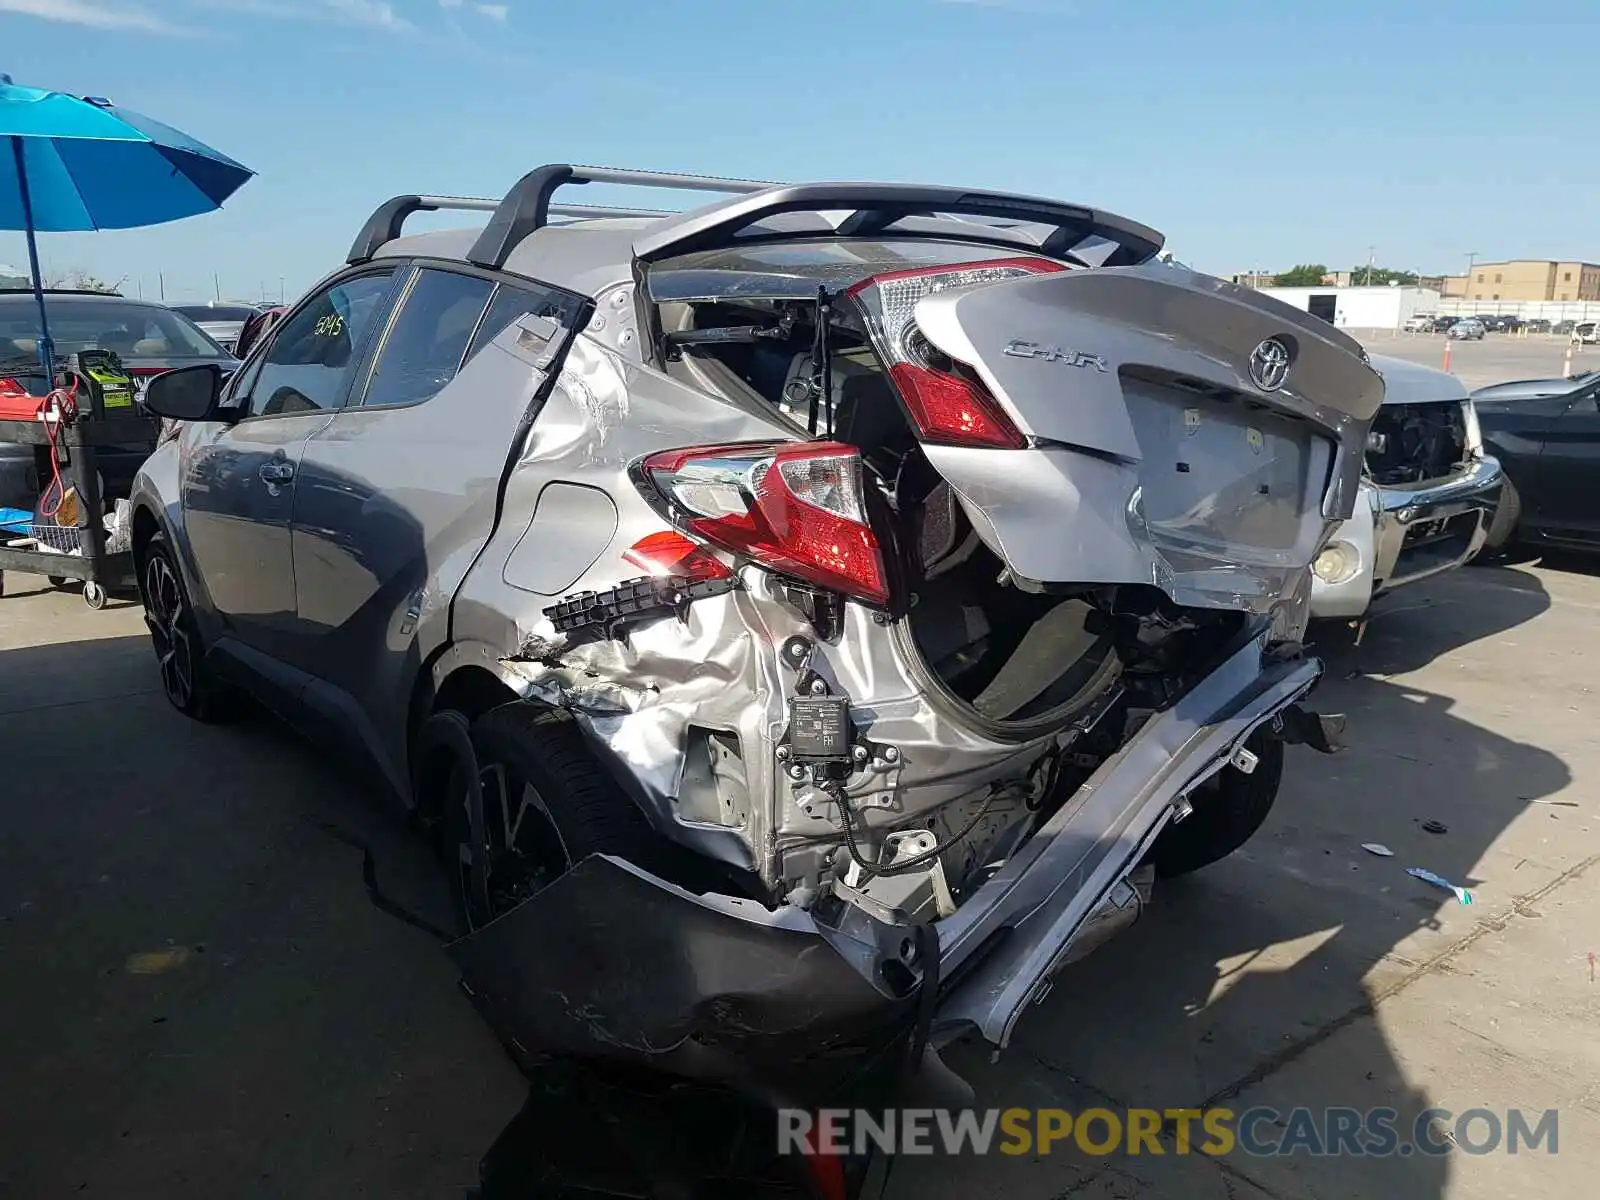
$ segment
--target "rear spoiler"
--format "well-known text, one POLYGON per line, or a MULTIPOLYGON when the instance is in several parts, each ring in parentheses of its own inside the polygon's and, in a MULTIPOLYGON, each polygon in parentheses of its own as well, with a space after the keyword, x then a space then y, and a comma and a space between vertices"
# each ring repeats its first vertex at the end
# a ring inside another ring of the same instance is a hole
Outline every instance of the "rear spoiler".
MULTIPOLYGON (((912 218, 945 216, 979 218, 997 224, 974 223, 970 240, 1014 247, 1023 241, 1048 257, 1066 257, 1085 243, 1100 243, 1086 253, 1093 266, 1128 266, 1146 262, 1159 252, 1165 239, 1158 231, 1115 214, 1041 198, 937 186, 866 183, 815 183, 775 187, 673 219, 647 231, 635 240, 635 254, 646 262, 729 244, 756 223, 786 213, 848 211, 850 215, 817 235, 835 237, 876 237, 894 234, 896 226, 912 218)), ((772 236, 793 239, 793 231, 772 236)))
POLYGON ((972 232, 963 239, 1015 248, 1021 246, 1050 257, 1074 257, 1095 266, 1129 266, 1149 261, 1162 249, 1163 234, 1113 213, 1042 198, 939 186, 872 183, 814 183, 791 185, 751 180, 551 163, 527 173, 500 199, 402 194, 382 204, 368 219, 348 254, 347 263, 366 262, 400 235, 406 218, 419 211, 457 210, 490 212, 490 219, 466 256, 468 261, 491 270, 503 267, 512 250, 531 233, 550 224, 551 216, 657 218, 657 222, 635 240, 635 254, 645 263, 749 239, 749 228, 771 218, 794 213, 848 213, 838 224, 825 220, 816 229, 773 231, 772 237, 828 237, 929 236, 933 231, 918 227, 918 218, 971 218, 972 232), (600 183, 726 194, 731 199, 691 212, 553 204, 552 197, 561 186, 600 183))

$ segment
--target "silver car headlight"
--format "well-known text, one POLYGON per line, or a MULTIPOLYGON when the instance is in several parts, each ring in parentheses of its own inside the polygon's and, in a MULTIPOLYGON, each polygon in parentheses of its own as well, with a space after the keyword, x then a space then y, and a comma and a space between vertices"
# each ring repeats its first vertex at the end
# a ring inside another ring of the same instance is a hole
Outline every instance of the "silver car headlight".
POLYGON ((1345 583, 1355 577, 1361 567, 1361 557, 1357 548, 1349 542, 1334 541, 1321 551, 1313 562, 1312 569, 1315 576, 1325 584, 1336 585, 1345 583))

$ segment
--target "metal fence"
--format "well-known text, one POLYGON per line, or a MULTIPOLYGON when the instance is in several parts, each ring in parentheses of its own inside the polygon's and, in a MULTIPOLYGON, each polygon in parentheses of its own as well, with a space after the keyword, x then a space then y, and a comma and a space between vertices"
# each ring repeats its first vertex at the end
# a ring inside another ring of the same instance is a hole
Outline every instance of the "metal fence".
POLYGON ((1482 315, 1509 315, 1526 319, 1547 319, 1553 323, 1563 321, 1600 320, 1600 301, 1538 301, 1466 300, 1458 298, 1443 298, 1438 305, 1437 315, 1463 316, 1482 315))

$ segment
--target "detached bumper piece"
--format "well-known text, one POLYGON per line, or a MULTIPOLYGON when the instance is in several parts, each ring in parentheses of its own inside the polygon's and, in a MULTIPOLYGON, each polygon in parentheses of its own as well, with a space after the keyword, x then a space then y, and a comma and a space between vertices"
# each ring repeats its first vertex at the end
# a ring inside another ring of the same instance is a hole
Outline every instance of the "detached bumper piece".
POLYGON ((773 913, 755 902, 694 896, 611 858, 591 857, 509 913, 451 945, 449 952, 486 1020, 522 1052, 624 1063, 695 1080, 747 1084, 781 1096, 831 1095, 870 1061, 902 1043, 913 1021, 915 1000, 878 989, 840 954, 803 911, 773 913))
POLYGON ((697 600, 729 592, 738 586, 735 578, 696 581, 683 577, 643 577, 623 583, 605 592, 586 591, 574 594, 543 610, 559 633, 617 639, 631 626, 670 616, 684 617, 689 605, 697 600))

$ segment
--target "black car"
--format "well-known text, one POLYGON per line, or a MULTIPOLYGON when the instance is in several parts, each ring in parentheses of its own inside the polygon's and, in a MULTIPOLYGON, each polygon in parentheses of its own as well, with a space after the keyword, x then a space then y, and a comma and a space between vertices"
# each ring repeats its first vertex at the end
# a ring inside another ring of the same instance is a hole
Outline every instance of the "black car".
POLYGON ((1551 332, 1552 328, 1552 323, 1549 319, 1541 318, 1527 320, 1525 328, 1531 334, 1543 334, 1551 332))
POLYGON ((1502 314, 1494 318, 1496 322, 1496 329, 1505 332, 1518 332, 1523 329, 1526 323, 1521 317, 1516 315, 1502 314))
MULTIPOLYGON (((44 301, 59 362, 84 349, 115 350, 140 391, 149 378, 176 367, 214 361, 231 372, 237 361, 192 322, 162 305, 103 293, 48 292, 44 301)), ((0 382, 40 397, 49 391, 48 380, 38 360, 39 319, 36 299, 31 291, 0 291, 0 382)), ((0 507, 31 509, 42 491, 39 464, 32 446, 0 443, 0 507)), ((128 497, 134 475, 155 444, 144 444, 102 448, 97 456, 107 499, 128 497)))
POLYGON ((1434 317, 1431 327, 1431 332, 1446 332, 1453 325, 1458 322, 1461 318, 1457 316, 1446 315, 1434 317))
POLYGON ((1570 378, 1546 378, 1493 385, 1472 393, 1486 451, 1497 458, 1506 474, 1496 518, 1488 536, 1487 548, 1494 549, 1518 540, 1600 550, 1600 488, 1594 483, 1600 466, 1600 371, 1592 371, 1570 378))

